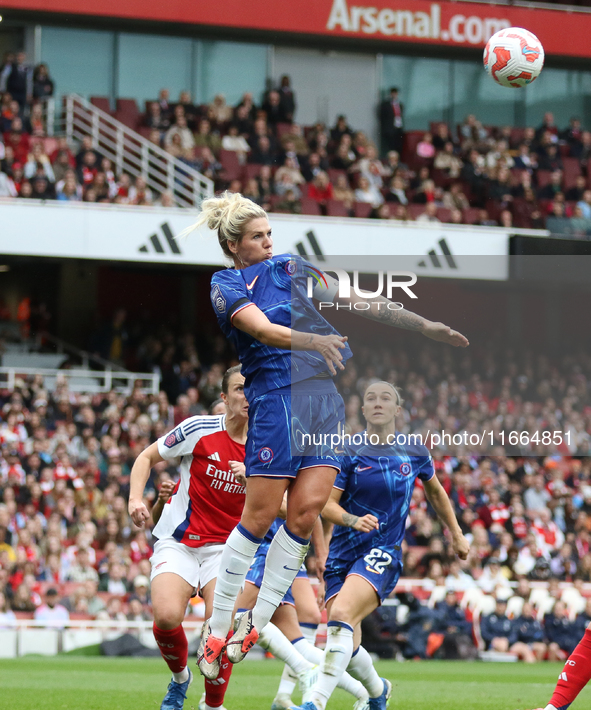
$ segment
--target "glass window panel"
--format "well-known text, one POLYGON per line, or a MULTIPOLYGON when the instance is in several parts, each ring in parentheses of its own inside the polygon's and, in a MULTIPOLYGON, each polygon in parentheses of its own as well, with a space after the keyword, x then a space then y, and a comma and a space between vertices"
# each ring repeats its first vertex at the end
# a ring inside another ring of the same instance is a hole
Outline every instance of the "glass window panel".
POLYGON ((527 125, 536 126, 541 125, 544 113, 548 111, 553 112, 556 125, 562 130, 567 127, 569 120, 572 116, 577 116, 583 119, 585 106, 585 94, 589 95, 589 73, 564 69, 545 68, 537 79, 525 89, 526 113, 527 125))
POLYGON ((404 126, 406 130, 428 130, 430 122, 445 120, 449 106, 449 76, 450 64, 449 60, 408 57, 393 55, 385 55, 383 59, 382 78, 382 89, 385 96, 391 86, 397 86, 400 91, 400 99, 404 106, 404 126))
POLYGON ((186 90, 191 91, 191 71, 192 39, 184 38, 122 33, 120 37, 119 52, 118 91, 119 97, 136 99, 141 111, 146 100, 155 99, 160 89, 167 87, 170 91, 171 101, 176 101, 181 91, 186 90))
POLYGON ((87 98, 91 96, 111 96, 113 69, 113 33, 108 32, 50 27, 43 26, 41 36, 41 60, 49 65, 50 75, 55 82, 56 96, 74 92, 87 98))
POLYGON ((199 75, 199 91, 198 102, 203 103, 208 103, 212 101, 215 95, 220 93, 224 95, 227 103, 233 105, 238 103, 244 92, 252 92, 256 103, 260 102, 265 89, 267 70, 267 45, 263 45, 237 42, 213 41, 202 41, 199 56, 201 61, 197 68, 199 75))
POLYGON ((519 89, 512 89, 500 86, 485 72, 481 62, 473 61, 453 60, 453 124, 462 124, 467 114, 475 114, 478 120, 484 124, 497 126, 508 125, 513 125, 515 121, 515 103, 519 89))

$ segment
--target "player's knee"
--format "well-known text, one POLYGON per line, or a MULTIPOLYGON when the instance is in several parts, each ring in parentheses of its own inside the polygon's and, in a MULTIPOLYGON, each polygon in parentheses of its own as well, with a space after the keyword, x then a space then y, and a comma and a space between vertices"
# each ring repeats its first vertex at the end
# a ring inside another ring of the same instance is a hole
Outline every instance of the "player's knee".
POLYGON ((349 625, 353 625, 352 610, 345 604, 339 604, 338 597, 333 604, 330 612, 329 619, 331 621, 340 621, 345 623, 349 625))
POLYGON ((160 610, 154 609, 154 622, 159 629, 166 630, 171 630, 176 628, 183 622, 183 615, 173 609, 166 609, 160 610))
POLYGON ((267 533, 276 517, 277 511, 264 508, 260 509, 245 511, 242 518, 241 523, 246 530, 256 537, 263 538, 267 533))
POLYGON ((318 515, 315 510, 305 510, 292 515, 288 512, 287 526, 292 533, 300 537, 307 539, 309 538, 316 522, 318 515))
POLYGON ((321 622, 321 613, 317 606, 310 605, 303 610, 301 614, 301 621, 304 623, 310 624, 318 626, 321 622))

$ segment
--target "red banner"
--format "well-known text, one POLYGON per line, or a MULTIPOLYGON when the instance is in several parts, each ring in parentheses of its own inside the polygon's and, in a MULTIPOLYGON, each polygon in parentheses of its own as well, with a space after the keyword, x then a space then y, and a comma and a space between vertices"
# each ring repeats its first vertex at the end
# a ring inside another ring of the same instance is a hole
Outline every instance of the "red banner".
POLYGON ((490 36, 500 29, 512 26, 524 27, 539 37, 547 55, 591 57, 591 13, 549 9, 536 9, 503 5, 456 2, 429 2, 425 0, 356 0, 297 0, 292 3, 263 0, 229 0, 217 3, 209 0, 128 0, 49 0, 0 0, 0 8, 138 19, 210 26, 243 28, 314 35, 333 36, 470 47, 483 47, 490 36))

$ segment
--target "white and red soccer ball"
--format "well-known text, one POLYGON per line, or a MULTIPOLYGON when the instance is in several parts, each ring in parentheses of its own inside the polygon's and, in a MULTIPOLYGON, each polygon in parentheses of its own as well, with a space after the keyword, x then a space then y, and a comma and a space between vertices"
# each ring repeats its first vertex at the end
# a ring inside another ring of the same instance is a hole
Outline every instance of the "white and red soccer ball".
POLYGON ((490 38, 484 50, 483 61, 485 70, 496 82, 505 87, 520 88, 529 84, 537 78, 542 70, 544 63, 544 51, 541 43, 535 35, 525 29, 513 27, 499 31, 490 38))

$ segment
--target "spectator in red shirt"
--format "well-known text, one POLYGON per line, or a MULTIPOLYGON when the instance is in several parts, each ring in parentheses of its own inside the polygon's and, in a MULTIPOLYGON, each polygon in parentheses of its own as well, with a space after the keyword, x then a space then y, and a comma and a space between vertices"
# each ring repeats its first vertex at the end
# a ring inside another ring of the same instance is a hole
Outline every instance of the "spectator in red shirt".
POLYGON ((23 164, 27 162, 27 158, 30 150, 30 137, 23 129, 22 121, 18 116, 12 121, 12 125, 10 131, 4 134, 4 142, 7 147, 11 146, 14 153, 14 160, 23 164))
POLYGON ((320 204, 325 205, 329 199, 333 199, 333 188, 327 173, 323 171, 318 172, 313 181, 308 187, 308 196, 320 204))

